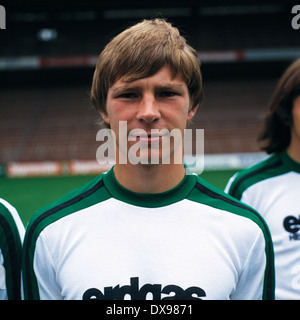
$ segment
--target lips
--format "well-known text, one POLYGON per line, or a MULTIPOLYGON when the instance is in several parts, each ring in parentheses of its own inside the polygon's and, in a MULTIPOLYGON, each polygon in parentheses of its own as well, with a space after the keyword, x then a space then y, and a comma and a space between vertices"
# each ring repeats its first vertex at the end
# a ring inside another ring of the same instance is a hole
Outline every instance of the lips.
POLYGON ((145 135, 130 135, 131 139, 128 141, 134 141, 138 142, 139 141, 150 144, 153 143, 158 142, 162 140, 162 136, 160 135, 154 135, 149 134, 145 135))
POLYGON ((147 132, 143 130, 135 129, 134 129, 130 131, 128 138, 129 141, 140 141, 149 143, 159 141, 161 140, 163 136, 167 136, 169 135, 169 131, 166 129, 152 129, 151 132, 147 132))

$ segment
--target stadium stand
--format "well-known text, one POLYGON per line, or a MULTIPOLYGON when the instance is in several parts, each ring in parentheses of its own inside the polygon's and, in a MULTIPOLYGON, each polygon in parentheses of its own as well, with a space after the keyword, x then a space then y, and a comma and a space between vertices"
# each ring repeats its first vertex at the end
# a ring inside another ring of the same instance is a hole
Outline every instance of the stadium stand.
MULTIPOLYGON (((148 7, 139 8, 135 1, 129 1, 125 9, 123 1, 117 10, 116 3, 93 5, 88 1, 82 2, 74 1, 71 9, 64 5, 68 1, 59 1, 60 11, 55 11, 55 6, 39 5, 37 0, 27 1, 26 6, 20 7, 20 1, 11 0, 7 8, 7 30, 1 30, 0 71, 0 164, 16 161, 66 160, 77 159, 95 159, 96 150, 100 143, 96 141, 96 134, 99 129, 99 115, 92 109, 88 94, 93 68, 84 58, 74 61, 71 57, 93 57, 97 56, 106 42, 115 34, 127 26, 144 17, 160 15, 148 7), (37 36, 42 29, 55 30, 52 41, 43 41, 37 36), (65 60, 56 59, 67 56, 65 60), (46 68, 42 69, 46 60, 46 68), (69 67, 62 64, 69 63, 69 67)), ((205 154, 221 153, 254 152, 259 150, 256 141, 257 135, 262 126, 264 114, 272 91, 278 76, 297 54, 297 50, 291 58, 288 54, 295 49, 300 49, 299 33, 291 28, 291 5, 289 1, 247 1, 242 5, 237 1, 220 2, 216 0, 200 2, 187 1, 182 8, 175 8, 160 0, 160 7, 166 8, 160 14, 167 17, 186 34, 190 43, 197 48, 204 59, 202 68, 204 79, 205 99, 190 127, 205 129, 205 154), (207 61, 217 52, 218 61, 207 61), (254 61, 247 61, 250 50, 254 61), (263 60, 257 62, 257 51, 263 60), (228 56, 233 54, 234 58, 227 62, 228 56), (283 48, 285 56, 281 55, 283 48)))
POLYGON ((213 83, 208 83, 204 85, 205 93, 203 104, 198 111, 194 124, 195 128, 203 128, 205 136, 205 153, 210 154, 219 153, 255 152, 259 151, 256 141, 258 133, 262 128, 264 116, 269 97, 274 85, 274 81, 262 81, 221 82, 213 83))
POLYGON ((18 91, 10 90, 0 95, 0 104, 8 106, 1 113, 1 123, 6 124, 0 128, 1 159, 0 162, 17 161, 65 160, 70 159, 95 158, 95 152, 96 143, 95 138, 97 130, 96 122, 97 118, 96 112, 91 108, 86 88, 45 88, 39 89, 18 91), (94 142, 94 148, 91 152, 90 147, 94 142), (12 97, 18 97, 14 100, 12 97))

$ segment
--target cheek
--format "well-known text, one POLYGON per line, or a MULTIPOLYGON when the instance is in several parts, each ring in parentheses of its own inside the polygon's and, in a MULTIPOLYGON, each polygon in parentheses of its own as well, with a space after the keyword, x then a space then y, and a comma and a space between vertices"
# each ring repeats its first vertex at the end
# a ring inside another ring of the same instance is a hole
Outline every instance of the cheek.
POLYGON ((112 103, 114 104, 108 105, 107 110, 107 116, 110 122, 111 126, 115 126, 114 127, 118 126, 119 121, 127 121, 128 119, 128 109, 120 106, 120 105, 116 103, 112 103))
POLYGON ((293 122, 294 126, 299 126, 300 120, 300 98, 299 96, 294 100, 294 104, 292 110, 293 122))
POLYGON ((300 130, 300 108, 294 108, 292 113, 293 117, 293 127, 296 129, 300 130))
POLYGON ((300 135, 300 118, 298 117, 294 117, 293 121, 292 130, 296 133, 298 134, 296 135, 300 135))
POLYGON ((162 113, 166 114, 168 117, 176 119, 181 120, 187 119, 189 115, 189 109, 190 111, 189 105, 187 101, 183 100, 184 101, 179 101, 172 103, 168 104, 161 109, 162 111, 162 113))

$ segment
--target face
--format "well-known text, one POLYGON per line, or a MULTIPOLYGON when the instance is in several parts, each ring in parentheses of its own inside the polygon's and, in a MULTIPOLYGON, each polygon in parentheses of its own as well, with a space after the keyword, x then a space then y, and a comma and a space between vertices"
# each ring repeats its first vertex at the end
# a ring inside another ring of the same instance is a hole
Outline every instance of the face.
MULTIPOLYGON (((106 107, 107 113, 100 113, 104 120, 116 134, 117 156, 120 151, 130 156, 130 151, 134 150, 140 158, 146 160, 149 164, 152 151, 152 158, 162 160, 163 154, 163 149, 162 142, 164 135, 168 135, 173 129, 183 137, 183 133, 188 121, 190 121, 196 112, 198 106, 190 110, 190 102, 188 89, 186 84, 178 74, 174 79, 171 68, 166 65, 155 74, 149 77, 144 78, 129 82, 125 82, 122 77, 114 83, 108 90, 106 107), (126 135, 127 143, 124 143, 123 127, 120 127, 120 121, 125 121, 126 125, 126 135), (138 143, 138 148, 133 146, 138 143)), ((171 159, 177 144, 171 142, 169 153, 171 159)))
POLYGON ((291 127, 291 143, 298 143, 299 149, 300 147, 300 96, 299 96, 295 98, 292 110, 292 113, 293 123, 291 127))

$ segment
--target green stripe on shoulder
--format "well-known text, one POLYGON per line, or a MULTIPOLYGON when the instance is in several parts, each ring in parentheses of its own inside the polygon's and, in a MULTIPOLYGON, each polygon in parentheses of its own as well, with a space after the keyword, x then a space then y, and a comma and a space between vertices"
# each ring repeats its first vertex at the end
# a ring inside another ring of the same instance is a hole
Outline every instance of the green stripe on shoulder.
POLYGON ((237 199, 241 199, 243 193, 246 189, 255 184, 261 181, 283 174, 291 170, 285 166, 281 154, 275 154, 263 161, 249 168, 242 170, 236 174, 229 188, 228 193, 237 199))
POLYGON ((102 201, 110 196, 104 192, 99 193, 99 191, 103 186, 102 174, 91 181, 84 185, 67 194, 58 200, 42 208, 35 213, 30 220, 27 229, 31 230, 34 226, 36 229, 39 224, 39 229, 43 229, 48 225, 70 214, 78 211, 102 201))
POLYGON ((69 193, 57 201, 37 211, 30 220, 26 231, 23 248, 23 252, 24 252, 22 264, 23 270, 24 295, 26 300, 39 299, 39 295, 37 283, 34 273, 33 266, 34 253, 36 242, 40 234, 46 227, 64 217, 100 202, 110 198, 111 197, 104 186, 103 179, 103 175, 99 176, 83 186, 69 193))
POLYGON ((194 190, 189 196, 190 200, 199 202, 221 210, 226 211, 248 218, 252 220, 260 226, 263 230, 268 229, 267 225, 264 220, 258 212, 251 207, 243 203, 222 191, 208 182, 199 177, 198 176, 196 185, 194 190), (201 194, 198 194, 200 190, 201 194))

